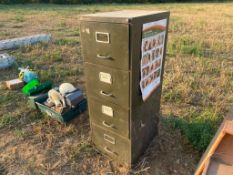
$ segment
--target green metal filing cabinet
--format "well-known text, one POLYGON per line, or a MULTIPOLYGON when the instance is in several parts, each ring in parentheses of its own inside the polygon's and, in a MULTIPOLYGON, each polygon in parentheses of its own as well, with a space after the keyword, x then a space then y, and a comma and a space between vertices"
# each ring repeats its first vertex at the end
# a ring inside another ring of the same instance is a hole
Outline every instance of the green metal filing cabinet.
POLYGON ((84 58, 86 83, 91 129, 91 134, 93 142, 99 150, 113 159, 121 163, 131 166, 145 150, 148 145, 156 134, 159 117, 161 91, 162 87, 163 75, 169 18, 169 11, 146 11, 124 10, 125 11, 107 12, 94 14, 84 15, 80 18, 80 23, 82 50, 84 58))

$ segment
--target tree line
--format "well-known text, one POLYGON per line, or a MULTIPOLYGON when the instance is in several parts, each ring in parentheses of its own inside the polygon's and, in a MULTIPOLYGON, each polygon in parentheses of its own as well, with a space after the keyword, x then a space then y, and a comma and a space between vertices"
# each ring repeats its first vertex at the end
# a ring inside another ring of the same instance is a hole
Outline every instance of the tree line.
MULTIPOLYGON (((12 4, 29 3, 46 3, 63 4, 84 4, 101 3, 156 3, 173 2, 203 2, 203 0, 0 0, 0 4, 12 4)), ((230 1, 232 0, 205 0, 205 2, 223 2, 230 1)))

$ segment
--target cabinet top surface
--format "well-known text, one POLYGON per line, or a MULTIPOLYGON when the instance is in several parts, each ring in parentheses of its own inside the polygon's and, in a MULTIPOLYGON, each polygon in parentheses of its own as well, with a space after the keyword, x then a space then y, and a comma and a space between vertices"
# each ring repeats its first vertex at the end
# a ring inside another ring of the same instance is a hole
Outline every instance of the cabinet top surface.
POLYGON ((111 22, 128 23, 130 19, 147 16, 154 15, 166 12, 169 12, 167 11, 154 11, 136 10, 122 10, 122 11, 104 12, 92 14, 83 15, 81 16, 81 20, 88 21, 96 21, 111 22))

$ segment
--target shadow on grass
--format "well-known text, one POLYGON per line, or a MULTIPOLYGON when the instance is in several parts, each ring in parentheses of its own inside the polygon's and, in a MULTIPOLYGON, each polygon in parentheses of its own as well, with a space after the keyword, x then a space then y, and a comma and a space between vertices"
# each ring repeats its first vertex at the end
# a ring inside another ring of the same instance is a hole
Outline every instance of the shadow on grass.
POLYGON ((170 125, 180 130, 183 136, 184 135, 194 147, 196 149, 200 152, 204 152, 207 147, 212 139, 214 135, 217 130, 217 121, 213 119, 214 120, 212 120, 208 118, 206 119, 201 117, 197 118, 185 119, 173 116, 168 116, 170 117, 166 117, 162 118, 162 122, 166 125, 170 125))
POLYGON ((6 173, 4 165, 0 162, 0 175, 2 175, 6 173))

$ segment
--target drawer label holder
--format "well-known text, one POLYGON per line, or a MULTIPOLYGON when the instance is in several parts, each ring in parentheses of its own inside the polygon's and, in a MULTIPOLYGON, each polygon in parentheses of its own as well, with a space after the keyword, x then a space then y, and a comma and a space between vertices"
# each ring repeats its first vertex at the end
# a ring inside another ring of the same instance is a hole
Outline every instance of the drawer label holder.
POLYGON ((99 79, 100 81, 105 83, 112 84, 112 79, 111 74, 103 72, 99 72, 99 79))
POLYGON ((106 32, 95 32, 95 36, 96 42, 109 44, 110 42, 110 34, 106 32))
POLYGON ((104 134, 104 140, 114 145, 115 145, 115 138, 106 134, 104 134))
POLYGON ((113 114, 113 109, 112 108, 108 106, 102 105, 101 109, 102 113, 108 116, 113 117, 114 113, 113 114))

